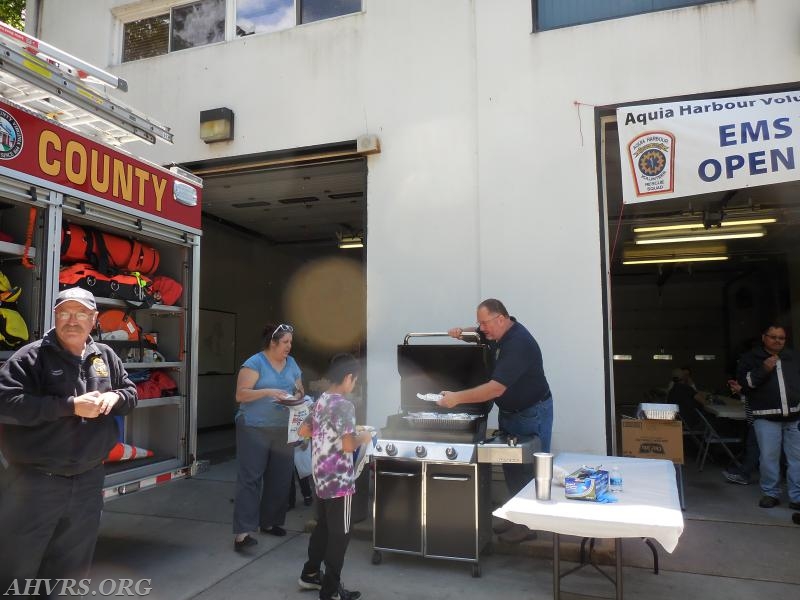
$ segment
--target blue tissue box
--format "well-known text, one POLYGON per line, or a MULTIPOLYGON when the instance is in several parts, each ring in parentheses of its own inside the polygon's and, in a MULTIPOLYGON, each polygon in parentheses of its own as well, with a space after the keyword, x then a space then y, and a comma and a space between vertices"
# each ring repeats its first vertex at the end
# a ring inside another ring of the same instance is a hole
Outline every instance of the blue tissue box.
POLYGON ((609 480, 609 475, 608 471, 588 467, 584 466, 573 472, 565 478, 565 497, 569 499, 595 501, 608 492, 609 480))

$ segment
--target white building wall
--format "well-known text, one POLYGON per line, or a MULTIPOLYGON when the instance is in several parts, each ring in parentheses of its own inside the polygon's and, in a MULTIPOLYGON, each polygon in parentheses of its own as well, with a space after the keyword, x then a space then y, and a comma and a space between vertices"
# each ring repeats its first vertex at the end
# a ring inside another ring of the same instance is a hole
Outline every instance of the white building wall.
MULTIPOLYGON (((124 100, 174 128, 176 145, 136 149, 156 162, 184 162, 349 140, 366 133, 379 135, 383 152, 368 161, 368 421, 379 426, 397 408, 399 391, 394 347, 409 330, 439 330, 474 322, 474 306, 485 297, 499 297, 539 340, 556 404, 554 449, 605 452, 604 366, 601 253, 596 156, 595 107, 655 98, 785 83, 798 80, 797 27, 800 4, 792 0, 737 0, 531 34, 531 0, 364 0, 364 13, 109 68, 130 82, 131 91, 124 100), (199 111, 225 105, 236 113, 236 140, 205 146, 198 138, 199 111)), ((40 35, 51 43, 102 66, 118 55, 119 26, 108 35, 110 9, 124 3, 105 0, 45 0, 40 35)))

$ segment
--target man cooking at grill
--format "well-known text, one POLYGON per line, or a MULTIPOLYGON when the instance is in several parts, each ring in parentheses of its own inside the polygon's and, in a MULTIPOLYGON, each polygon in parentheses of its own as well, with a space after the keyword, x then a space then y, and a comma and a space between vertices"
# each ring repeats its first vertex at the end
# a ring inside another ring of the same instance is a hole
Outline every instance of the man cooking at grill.
MULTIPOLYGON (((477 327, 462 328, 458 327, 448 330, 449 336, 460 339, 464 332, 479 332, 482 341, 488 341, 494 362, 491 378, 488 382, 469 389, 458 391, 443 391, 439 405, 450 409, 461 404, 481 403, 492 400, 497 404, 499 411, 498 423, 501 430, 513 435, 538 436, 541 442, 541 451, 550 453, 553 417, 553 401, 549 385, 544 372, 542 355, 539 345, 527 329, 509 314, 502 302, 496 299, 486 299, 477 306, 477 327)), ((516 495, 533 477, 532 464, 502 464, 510 497, 516 495)), ((518 543, 530 536, 531 532, 523 525, 516 525, 506 522, 494 528, 502 541, 518 543)))

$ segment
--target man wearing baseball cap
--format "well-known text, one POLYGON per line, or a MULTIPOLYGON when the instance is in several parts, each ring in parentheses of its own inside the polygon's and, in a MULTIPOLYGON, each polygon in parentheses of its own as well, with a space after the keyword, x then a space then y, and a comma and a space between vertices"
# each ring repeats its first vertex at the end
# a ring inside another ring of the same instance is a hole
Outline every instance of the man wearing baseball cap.
POLYGON ((98 314, 94 295, 80 288, 70 288, 60 292, 56 298, 53 315, 55 326, 41 339, 19 349, 0 368, 0 422, 4 423, 0 447, 10 466, 0 494, 0 595, 24 594, 26 579, 81 579, 87 576, 95 547, 102 505, 103 461, 119 437, 114 415, 127 415, 137 404, 136 386, 131 382, 119 357, 107 345, 94 342, 90 336, 98 314))

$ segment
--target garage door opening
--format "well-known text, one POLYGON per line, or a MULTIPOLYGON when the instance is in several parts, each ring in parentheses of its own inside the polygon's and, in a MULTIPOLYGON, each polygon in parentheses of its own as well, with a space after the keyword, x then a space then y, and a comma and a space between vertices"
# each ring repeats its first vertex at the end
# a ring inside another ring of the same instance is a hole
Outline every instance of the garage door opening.
MULTIPOLYGON (((208 323, 216 322, 221 313, 235 329, 232 357, 224 373, 200 370, 199 428, 231 424, 235 408, 233 393, 238 365, 262 347, 261 332, 266 322, 293 324, 294 330, 292 354, 302 369, 305 387, 321 378, 332 354, 346 351, 366 360, 366 275, 367 225, 366 203, 367 161, 361 157, 239 170, 234 167, 204 176, 204 186, 200 300, 201 312, 200 353, 213 350, 216 342, 211 326, 203 327, 205 313, 208 323)), ((356 402, 363 418, 364 405, 356 402)))
MULTIPOLYGON (((788 332, 787 347, 794 347, 794 336, 800 333, 800 262, 797 250, 800 233, 800 184, 795 181, 623 205, 619 142, 616 117, 601 118, 603 191, 606 220, 609 345, 609 386, 612 429, 617 429, 622 415, 634 415, 640 402, 667 402, 669 389, 678 373, 687 372, 701 399, 730 397, 727 380, 734 376, 739 355, 761 342, 761 330, 772 322, 782 323, 788 332)), ((730 457, 718 451, 705 466, 721 480, 721 471, 731 463, 730 457)), ((710 419, 732 436, 741 436, 745 426, 743 420, 710 419)), ((683 440, 689 464, 698 450, 688 439, 683 440)), ((621 450, 618 437, 611 445, 614 452, 621 450)), ((733 453, 738 454, 743 446, 733 443, 733 453)))

